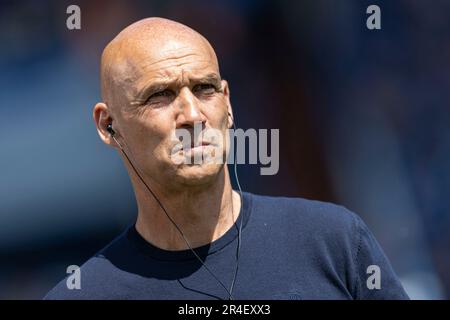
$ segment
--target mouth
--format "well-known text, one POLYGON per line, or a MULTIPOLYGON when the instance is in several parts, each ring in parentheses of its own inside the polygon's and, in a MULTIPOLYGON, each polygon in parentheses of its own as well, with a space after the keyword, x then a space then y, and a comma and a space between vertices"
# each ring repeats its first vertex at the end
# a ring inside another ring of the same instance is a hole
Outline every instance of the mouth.
POLYGON ((179 141, 173 149, 170 156, 174 164, 178 165, 185 164, 192 166, 215 163, 222 163, 220 159, 216 158, 221 154, 220 145, 211 141, 196 141, 193 143, 183 145, 183 143, 179 141))
POLYGON ((205 149, 209 147, 213 147, 216 145, 212 143, 207 141, 198 141, 196 142, 192 142, 190 145, 186 144, 178 143, 174 148, 172 153, 184 152, 188 153, 193 151, 197 152, 205 149))
POLYGON ((211 144, 207 142, 202 142, 200 143, 192 144, 189 146, 183 148, 185 155, 192 155, 194 154, 207 152, 207 151, 212 144, 211 144))
POLYGON ((193 143, 192 142, 190 146, 184 147, 185 150, 192 149, 198 149, 206 147, 210 145, 211 145, 211 143, 204 141, 201 142, 193 143))

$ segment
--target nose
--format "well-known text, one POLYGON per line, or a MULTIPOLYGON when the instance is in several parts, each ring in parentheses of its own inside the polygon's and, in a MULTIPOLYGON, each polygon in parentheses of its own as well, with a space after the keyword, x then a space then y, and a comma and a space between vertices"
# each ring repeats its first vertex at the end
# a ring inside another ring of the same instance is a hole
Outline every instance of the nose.
POLYGON ((194 127, 195 123, 203 123, 207 120, 200 109, 198 100, 189 88, 185 87, 180 90, 178 98, 179 110, 180 110, 177 116, 176 125, 177 128, 181 128, 185 127, 192 128, 194 127))

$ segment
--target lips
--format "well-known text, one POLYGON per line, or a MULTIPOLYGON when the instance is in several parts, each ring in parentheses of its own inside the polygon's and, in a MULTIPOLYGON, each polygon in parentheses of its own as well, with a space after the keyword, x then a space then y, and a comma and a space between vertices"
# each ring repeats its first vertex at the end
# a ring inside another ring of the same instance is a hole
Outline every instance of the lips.
POLYGON ((194 144, 196 143, 191 143, 191 145, 187 147, 182 147, 186 149, 192 148, 190 149, 192 149, 200 147, 204 147, 210 145, 211 143, 203 141, 199 143, 194 144))
POLYGON ((181 143, 177 143, 172 150, 172 153, 177 153, 181 151, 187 152, 191 151, 195 151, 200 150, 209 146, 214 146, 216 145, 212 143, 207 141, 200 141, 202 142, 192 143, 189 145, 185 145, 181 143))

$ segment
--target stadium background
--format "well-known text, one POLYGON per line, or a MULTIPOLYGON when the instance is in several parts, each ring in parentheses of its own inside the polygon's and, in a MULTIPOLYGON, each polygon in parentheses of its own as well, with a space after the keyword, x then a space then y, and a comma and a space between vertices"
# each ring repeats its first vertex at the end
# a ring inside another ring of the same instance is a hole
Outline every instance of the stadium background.
POLYGON ((103 145, 98 137, 91 116, 92 107, 99 98, 98 67, 102 48, 122 28, 139 19, 150 16, 167 17, 189 25, 207 37, 216 49, 221 65, 222 76, 229 81, 235 117, 240 128, 280 128, 280 172, 274 176, 259 176, 259 166, 240 165, 238 169, 244 190, 263 194, 297 196, 336 202, 358 213, 367 223, 383 247, 410 296, 415 299, 449 299, 450 290, 450 1, 403 0, 391 1, 284 0, 210 1, 56 1, 1 1, 0 9, 0 299, 39 299, 64 276, 67 265, 82 263, 107 243, 133 219, 137 208, 129 180, 117 153, 103 145), (366 7, 374 3, 381 7, 382 30, 371 31, 366 28, 366 7), (72 3, 81 7, 81 30, 68 30, 66 9, 72 3))

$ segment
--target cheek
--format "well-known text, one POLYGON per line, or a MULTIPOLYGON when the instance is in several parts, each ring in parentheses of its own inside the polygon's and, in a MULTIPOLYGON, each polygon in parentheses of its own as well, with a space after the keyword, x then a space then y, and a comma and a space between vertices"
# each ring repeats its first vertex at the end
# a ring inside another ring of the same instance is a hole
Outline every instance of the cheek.
POLYGON ((170 137, 175 128, 174 120, 169 115, 159 112, 161 113, 155 113, 143 115, 140 119, 136 120, 131 126, 133 127, 135 142, 134 147, 139 153, 153 156, 154 157, 159 157, 158 155, 164 147, 169 144, 170 137))
POLYGON ((145 128, 147 132, 150 132, 157 137, 162 138, 171 130, 175 128, 175 118, 173 108, 170 106, 162 108, 156 109, 150 109, 143 113, 140 119, 141 126, 145 128))
POLYGON ((228 111, 227 105, 224 99, 218 99, 213 102, 208 104, 204 110, 206 116, 211 126, 211 127, 219 129, 227 129, 228 111))

